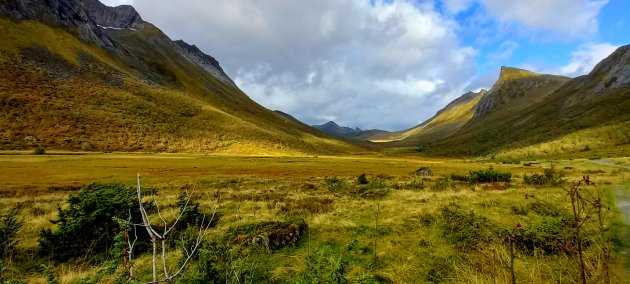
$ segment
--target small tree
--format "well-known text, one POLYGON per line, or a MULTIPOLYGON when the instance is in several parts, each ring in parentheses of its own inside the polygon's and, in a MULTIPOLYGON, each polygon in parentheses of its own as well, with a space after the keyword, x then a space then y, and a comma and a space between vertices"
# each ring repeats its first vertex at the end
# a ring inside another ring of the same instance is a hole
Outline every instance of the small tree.
MULTIPOLYGON (((160 282, 171 283, 174 278, 181 274, 188 263, 198 250, 208 232, 216 213, 217 206, 210 217, 203 215, 199 225, 199 229, 196 237, 189 247, 185 247, 184 241, 182 242, 184 253, 185 251, 184 259, 181 263, 180 267, 173 272, 167 267, 166 254, 166 246, 167 239, 174 231, 178 224, 186 214, 191 214, 188 206, 192 203, 188 193, 184 203, 182 197, 178 203, 180 207, 180 214, 171 226, 163 218, 158 207, 156 205, 158 216, 163 225, 161 232, 155 229, 151 222, 149 215, 142 200, 142 193, 140 180, 140 176, 138 173, 136 192, 138 203, 138 207, 142 217, 142 223, 131 223, 132 217, 130 213, 127 224, 131 228, 135 237, 133 241, 129 236, 127 239, 128 246, 127 253, 127 259, 124 261, 132 262, 133 251, 137 236, 138 227, 145 229, 150 238, 152 246, 152 283, 156 284, 160 282), (160 255, 162 259, 163 279, 158 279, 157 259, 160 255), (161 254, 158 250, 158 245, 161 249, 161 254)), ((129 275, 133 277, 133 271, 130 266, 129 275)))

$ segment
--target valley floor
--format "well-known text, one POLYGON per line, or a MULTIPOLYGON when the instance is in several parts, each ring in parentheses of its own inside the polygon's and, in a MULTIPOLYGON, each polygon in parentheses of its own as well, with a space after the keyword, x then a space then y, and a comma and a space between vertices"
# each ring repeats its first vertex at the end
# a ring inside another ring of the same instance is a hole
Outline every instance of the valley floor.
MULTIPOLYGON (((470 283, 510 282, 510 244, 516 244, 514 272, 518 283, 573 283, 579 280, 577 260, 572 250, 558 247, 571 242, 554 236, 564 234, 563 224, 571 215, 566 190, 587 174, 594 183, 593 192, 601 192, 604 205, 601 213, 606 229, 599 230, 594 219, 585 223, 583 235, 589 245, 584 251, 589 282, 605 282, 605 269, 612 284, 619 283, 630 277, 628 253, 630 234, 627 206, 630 194, 630 158, 615 158, 600 160, 531 161, 517 164, 503 164, 492 161, 426 158, 415 156, 394 157, 370 155, 360 156, 229 156, 184 154, 74 153, 52 153, 37 155, 15 152, 0 152, 0 215, 4 216, 12 207, 18 207, 24 224, 18 235, 18 245, 5 264, 5 275, 32 283, 45 283, 50 275, 61 283, 94 282, 116 283, 116 273, 104 274, 104 265, 86 263, 85 258, 58 263, 38 256, 38 234, 42 228, 55 228, 49 221, 56 218, 58 205, 63 207, 68 197, 77 193, 81 186, 92 183, 119 182, 132 187, 139 172, 144 187, 157 190, 146 200, 155 200, 168 221, 178 216, 176 203, 182 190, 189 189, 204 212, 211 212, 215 207, 221 217, 207 238, 212 243, 227 240, 229 254, 210 261, 224 274, 204 275, 210 254, 206 253, 191 263, 178 281, 182 283, 203 283, 211 280, 224 282, 325 283, 347 281, 351 283, 421 283, 425 282, 470 283), (250 242, 240 243, 235 239, 250 237, 242 228, 256 231, 272 222, 280 224, 296 222, 301 219, 308 227, 296 242, 281 248, 250 246, 250 242), (500 173, 511 173, 511 182, 477 183, 458 180, 457 176, 471 175, 470 171, 490 169, 500 173), (551 168, 553 178, 567 180, 565 185, 540 184, 534 185, 525 182, 535 174, 548 174, 551 168), (411 175, 422 166, 431 169, 431 176, 411 175), (612 247, 612 257, 603 256, 603 247, 612 247), (516 241, 509 242, 510 232, 516 232, 516 241), (364 172, 366 179, 357 178, 364 172)), ((151 281, 150 254, 138 255, 134 263, 137 281, 151 281)), ((172 268, 180 264, 181 250, 174 244, 169 248, 167 262, 172 268)))

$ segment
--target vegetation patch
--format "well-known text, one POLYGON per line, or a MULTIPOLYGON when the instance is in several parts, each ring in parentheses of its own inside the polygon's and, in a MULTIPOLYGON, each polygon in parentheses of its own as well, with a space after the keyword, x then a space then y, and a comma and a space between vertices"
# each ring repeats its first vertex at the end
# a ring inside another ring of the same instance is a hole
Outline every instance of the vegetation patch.
POLYGON ((278 250, 291 245, 295 245, 300 239, 308 228, 308 227, 303 218, 284 222, 272 222, 272 221, 250 224, 243 225, 232 228, 229 233, 230 238, 232 238, 234 244, 240 245, 262 247, 269 250, 278 250))
POLYGON ((451 204, 440 209, 440 214, 442 221, 441 225, 443 229, 443 235, 453 243, 460 249, 478 249, 488 243, 495 241, 498 230, 497 226, 485 217, 480 216, 472 211, 467 212, 463 210, 456 204, 451 204))
MULTIPOLYGON (((91 259, 95 256, 105 257, 106 252, 114 244, 114 237, 124 230, 120 220, 127 220, 131 216, 131 222, 138 224, 142 222, 141 214, 137 208, 138 200, 134 189, 121 184, 102 184, 94 183, 83 187, 79 193, 68 198, 66 208, 58 207, 58 215, 57 219, 50 221, 57 226, 53 229, 48 228, 40 231, 38 240, 40 248, 40 254, 55 260, 65 261, 72 258, 83 257, 91 259)), ((144 205, 147 209, 153 207, 150 205, 144 205)), ((137 244, 138 248, 143 245, 137 244)))
POLYGON ((466 175, 462 175, 454 173, 450 175, 450 178, 455 181, 462 181, 467 182, 471 184, 483 183, 506 182, 510 182, 512 177, 512 173, 508 172, 502 172, 496 171, 492 168, 488 168, 490 169, 482 170, 471 171, 466 175))

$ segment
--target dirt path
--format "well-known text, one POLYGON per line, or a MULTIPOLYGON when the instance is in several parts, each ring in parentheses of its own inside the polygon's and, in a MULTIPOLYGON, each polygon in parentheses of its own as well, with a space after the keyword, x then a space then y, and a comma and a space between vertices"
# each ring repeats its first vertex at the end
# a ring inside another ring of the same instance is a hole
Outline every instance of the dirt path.
POLYGON ((605 166, 621 168, 628 169, 630 170, 630 166, 626 166, 620 165, 614 163, 609 160, 605 159, 602 159, 598 160, 590 160, 590 162, 596 164, 605 166))

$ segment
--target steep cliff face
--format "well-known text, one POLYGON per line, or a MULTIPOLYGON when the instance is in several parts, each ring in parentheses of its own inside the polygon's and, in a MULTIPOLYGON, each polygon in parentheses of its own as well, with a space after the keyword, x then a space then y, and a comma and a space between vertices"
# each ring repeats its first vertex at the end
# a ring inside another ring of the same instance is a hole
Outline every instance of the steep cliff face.
POLYGON ((97 24, 88 14, 80 1, 76 0, 4 0, 0 2, 0 16, 4 16, 18 20, 38 20, 50 25, 61 26, 75 31, 83 41, 95 43, 100 46, 107 49, 114 50, 118 48, 116 44, 99 28, 97 24))
POLYGON ((190 61, 199 65, 205 69, 208 73, 220 81, 233 87, 237 87, 235 83, 227 76, 215 58, 202 52, 199 48, 194 45, 190 45, 182 40, 173 41, 178 48, 180 53, 190 61))
POLYGON ((136 29, 141 28, 144 22, 136 10, 131 5, 123 5, 115 7, 109 7, 96 0, 82 0, 84 6, 94 21, 100 26, 104 28, 125 29, 136 29))

